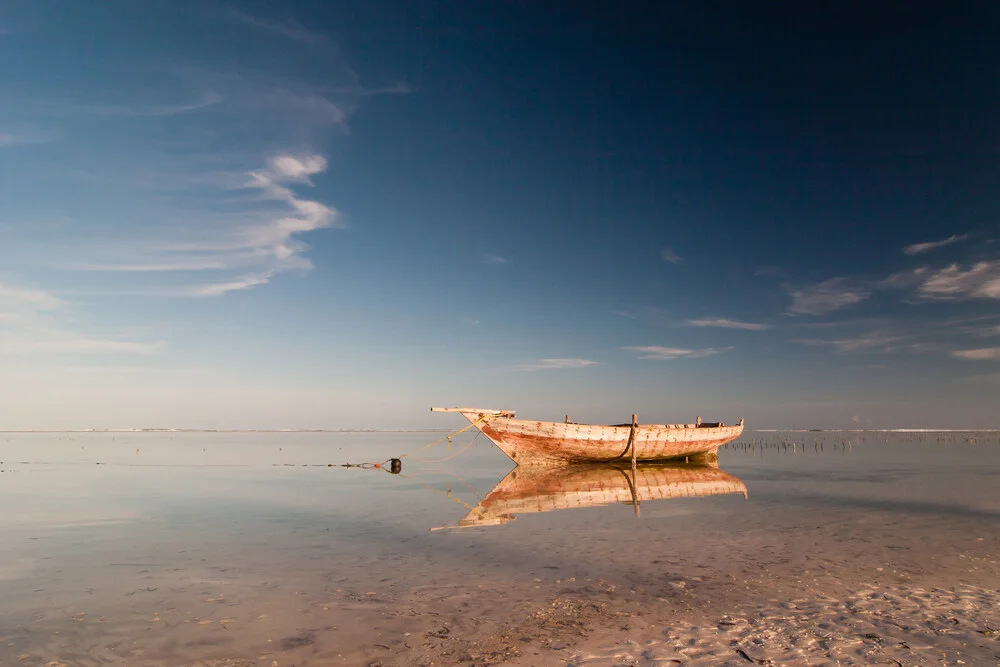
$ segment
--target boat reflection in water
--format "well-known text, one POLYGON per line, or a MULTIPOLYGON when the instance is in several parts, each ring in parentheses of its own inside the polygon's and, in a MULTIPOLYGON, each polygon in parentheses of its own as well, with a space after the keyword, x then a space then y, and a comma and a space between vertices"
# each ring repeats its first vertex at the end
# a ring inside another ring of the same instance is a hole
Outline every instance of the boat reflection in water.
POLYGON ((517 514, 546 512, 575 508, 602 506, 618 503, 633 505, 638 516, 641 502, 653 500, 731 494, 747 495, 746 486, 741 480, 712 465, 672 464, 644 464, 636 467, 608 464, 580 464, 560 467, 515 467, 456 525, 437 528, 431 530, 505 524, 513 520, 517 514))

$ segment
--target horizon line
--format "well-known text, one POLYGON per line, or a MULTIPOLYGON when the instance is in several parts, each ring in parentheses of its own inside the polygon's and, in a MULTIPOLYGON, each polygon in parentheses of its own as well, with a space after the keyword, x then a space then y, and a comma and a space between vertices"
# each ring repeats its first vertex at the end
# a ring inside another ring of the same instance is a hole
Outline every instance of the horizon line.
MULTIPOLYGON (((65 428, 30 428, 28 429, 0 429, 0 433, 360 433, 364 432, 379 433, 451 432, 446 428, 385 429, 371 428, 315 428, 285 428, 265 429, 243 428, 65 428)), ((745 429, 743 433, 856 433, 879 432, 914 433, 969 433, 1000 432, 1000 428, 878 428, 860 429, 838 428, 791 428, 745 429)))

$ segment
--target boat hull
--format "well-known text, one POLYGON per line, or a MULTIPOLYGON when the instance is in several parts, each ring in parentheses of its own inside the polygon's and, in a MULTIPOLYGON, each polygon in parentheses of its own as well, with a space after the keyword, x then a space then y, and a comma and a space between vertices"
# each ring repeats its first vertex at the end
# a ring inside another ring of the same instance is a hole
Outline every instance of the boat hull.
MULTIPOLYGON (((462 413, 474 424, 502 451, 518 465, 556 465, 593 462, 609 462, 632 459, 629 442, 632 426, 594 425, 521 420, 503 416, 492 416, 475 413, 462 413)), ((740 436, 744 426, 707 426, 692 424, 678 425, 640 425, 635 429, 634 442, 636 460, 646 462, 688 458, 709 457, 717 452, 718 447, 740 436)))

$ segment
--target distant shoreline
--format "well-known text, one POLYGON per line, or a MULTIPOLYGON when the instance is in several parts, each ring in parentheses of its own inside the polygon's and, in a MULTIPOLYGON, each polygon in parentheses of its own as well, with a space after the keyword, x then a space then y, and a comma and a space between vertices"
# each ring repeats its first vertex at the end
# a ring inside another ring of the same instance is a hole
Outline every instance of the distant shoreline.
POLYGON ((882 429, 758 429, 744 432, 773 433, 878 433, 882 432, 889 433, 971 433, 1000 432, 1000 429, 982 428, 944 429, 896 428, 884 428, 882 429))
POLYGON ((409 433, 450 432, 450 429, 433 428, 421 429, 203 429, 169 428, 92 428, 88 429, 0 429, 0 433, 409 433))
MULTIPOLYGON (((434 428, 412 429, 274 429, 207 429, 185 428, 83 428, 81 429, 0 429, 0 433, 423 433, 450 432, 451 429, 434 428)), ((743 433, 932 433, 1000 433, 1000 429, 989 428, 937 429, 903 428, 885 429, 761 429, 747 430, 743 433)))

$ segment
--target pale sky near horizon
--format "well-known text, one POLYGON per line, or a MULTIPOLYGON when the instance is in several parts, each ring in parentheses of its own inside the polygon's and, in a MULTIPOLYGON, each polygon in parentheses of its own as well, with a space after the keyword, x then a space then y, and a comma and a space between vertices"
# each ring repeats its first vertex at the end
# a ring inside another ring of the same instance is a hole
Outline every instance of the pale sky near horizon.
POLYGON ((820 9, 790 2, 676 6, 642 10, 619 3, 584 3, 567 15, 554 3, 392 1, 76 2, 43 0, 0 5, 0 428, 401 428, 457 425, 454 416, 429 414, 428 406, 464 404, 515 410, 524 417, 622 422, 636 411, 642 422, 746 419, 748 428, 1000 427, 1000 187, 996 26, 1000 8, 986 6, 943 14, 916 4, 905 17, 849 3, 820 9))

